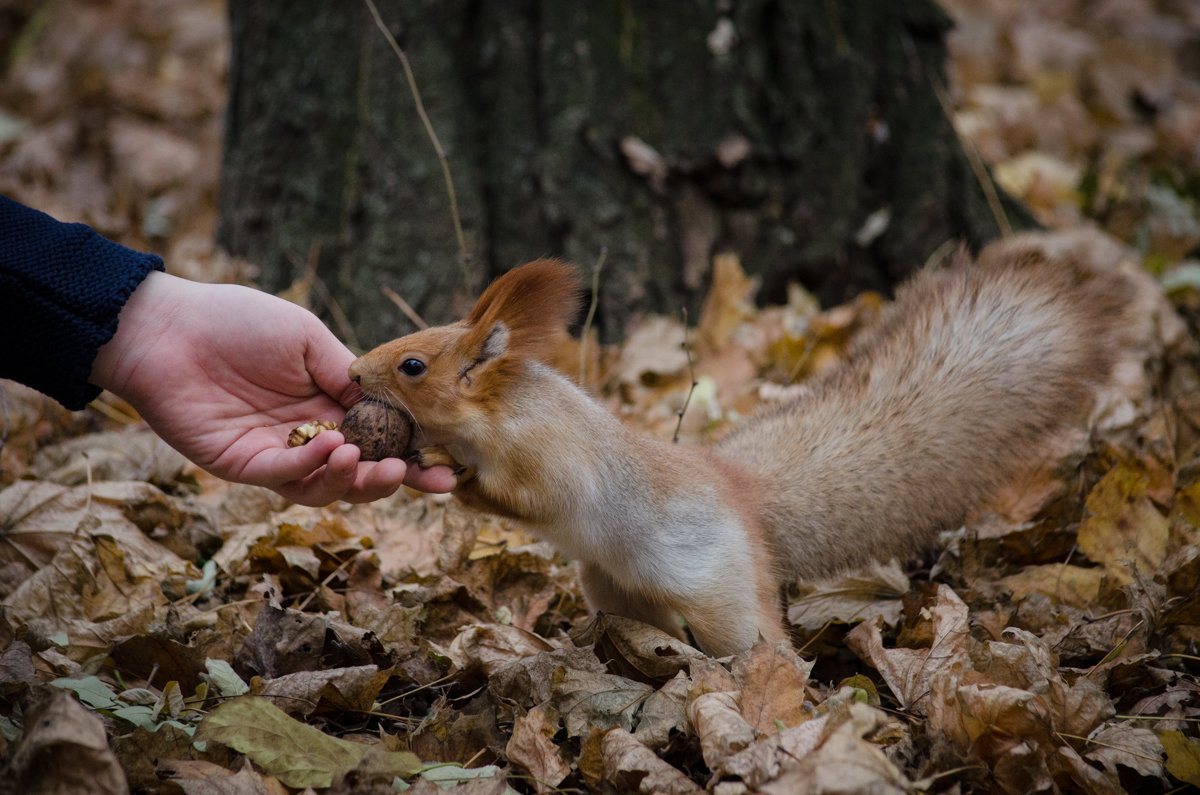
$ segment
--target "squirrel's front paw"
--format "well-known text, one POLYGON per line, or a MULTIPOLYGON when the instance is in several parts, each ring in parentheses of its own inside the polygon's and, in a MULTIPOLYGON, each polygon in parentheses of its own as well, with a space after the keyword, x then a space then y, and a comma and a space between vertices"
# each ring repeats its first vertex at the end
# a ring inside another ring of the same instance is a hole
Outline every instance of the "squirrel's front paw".
POLYGON ((457 477, 460 485, 473 477, 474 469, 459 463, 444 447, 438 446, 420 448, 415 454, 412 460, 422 469, 426 469, 436 466, 446 466, 452 469, 457 477))

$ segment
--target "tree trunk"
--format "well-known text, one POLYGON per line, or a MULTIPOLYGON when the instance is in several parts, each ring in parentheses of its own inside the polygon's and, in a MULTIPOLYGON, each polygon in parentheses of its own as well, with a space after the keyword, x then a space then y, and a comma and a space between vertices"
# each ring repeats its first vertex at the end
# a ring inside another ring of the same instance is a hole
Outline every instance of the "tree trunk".
MULTIPOLYGON (((948 19, 931 0, 878 3, 871 0, 698 0, 672 3, 421 0, 377 0, 381 16, 411 62, 430 120, 447 155, 465 235, 465 251, 459 246, 438 156, 417 112, 401 66, 364 4, 342 0, 238 0, 230 4, 234 51, 219 234, 228 251, 261 265, 263 287, 279 291, 313 267, 317 282, 349 317, 360 345, 368 346, 413 329, 381 287, 390 287, 430 322, 452 320, 486 281, 516 264, 545 255, 561 256, 589 270, 606 251, 598 318, 603 335, 611 340, 641 314, 695 307, 706 291, 713 252, 730 250, 762 281, 761 301, 781 301, 788 280, 799 280, 830 304, 865 288, 886 290, 949 240, 977 246, 1000 234, 996 219, 937 99, 948 19)), ((1002 197, 1010 223, 1030 226, 1027 212, 1002 197)))

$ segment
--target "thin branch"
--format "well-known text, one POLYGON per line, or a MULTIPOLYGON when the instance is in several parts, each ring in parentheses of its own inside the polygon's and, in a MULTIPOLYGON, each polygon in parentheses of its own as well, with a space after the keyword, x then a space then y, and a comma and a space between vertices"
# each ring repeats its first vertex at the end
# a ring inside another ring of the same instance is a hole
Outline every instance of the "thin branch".
POLYGON ((409 304, 397 293, 389 287, 385 285, 381 285, 381 292, 399 308, 418 329, 423 330, 428 328, 429 326, 409 304))
POLYGON ((449 198, 450 208, 467 294, 473 294, 472 277, 469 264, 470 258, 463 230, 454 186, 446 153, 439 140, 424 107, 411 65, 406 55, 384 23, 375 5, 373 0, 364 0, 377 27, 384 36, 403 67, 404 73, 419 116, 438 157, 449 198))
POLYGON ((695 373, 693 357, 688 339, 688 320, 686 306, 682 310, 684 328, 684 338, 682 346, 685 351, 689 368, 691 383, 683 404, 677 411, 678 421, 672 441, 678 443, 684 415, 690 403, 691 398, 698 384, 695 373))
POLYGON ((1011 237, 1014 232, 1004 210, 995 186, 977 149, 969 138, 959 133, 953 119, 953 110, 949 95, 938 76, 929 71, 928 76, 930 83, 946 117, 959 140, 973 172, 983 191, 988 204, 1003 237, 1011 237))
POLYGON ((599 276, 607 256, 607 247, 603 247, 592 273, 591 300, 581 335, 579 362, 579 382, 581 386, 586 385, 586 354, 588 338, 598 304, 599 276))

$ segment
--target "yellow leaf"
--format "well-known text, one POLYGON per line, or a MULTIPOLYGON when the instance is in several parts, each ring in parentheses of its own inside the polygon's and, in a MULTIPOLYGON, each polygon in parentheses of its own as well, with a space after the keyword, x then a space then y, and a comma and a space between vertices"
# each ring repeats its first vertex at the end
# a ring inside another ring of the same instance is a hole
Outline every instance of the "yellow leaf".
POLYGON ((1017 573, 1004 578, 1000 581, 1003 586, 1013 592, 1014 599, 1021 600, 1033 594, 1042 594, 1062 604, 1083 608, 1093 604, 1098 598, 1105 570, 1096 568, 1085 568, 1063 564, 1049 564, 1047 565, 1027 566, 1017 573))
POLYGON ((1179 731, 1159 731, 1157 735, 1166 753, 1166 768, 1171 775, 1186 783, 1196 786, 1200 786, 1200 740, 1186 737, 1179 731))
POLYGON ((1145 473, 1125 463, 1118 463, 1095 486, 1086 499, 1087 515, 1078 532, 1079 548, 1092 560, 1103 565, 1123 583, 1131 582, 1130 564, 1135 565, 1142 571, 1154 571, 1161 567, 1166 555, 1169 535, 1169 523, 1147 495, 1148 478, 1145 473))

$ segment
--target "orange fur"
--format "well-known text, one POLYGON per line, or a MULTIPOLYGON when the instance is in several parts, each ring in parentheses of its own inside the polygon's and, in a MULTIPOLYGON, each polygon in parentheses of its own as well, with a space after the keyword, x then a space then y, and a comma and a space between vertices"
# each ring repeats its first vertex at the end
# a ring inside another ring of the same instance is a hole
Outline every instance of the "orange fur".
POLYGON ((852 362, 812 384, 809 395, 746 420, 715 448, 700 450, 638 436, 544 362, 548 343, 578 309, 579 283, 570 266, 544 259, 508 272, 486 290, 467 320, 388 342, 358 359, 350 370, 367 395, 406 409, 413 417, 421 461, 462 465, 458 494, 468 505, 521 520, 580 564, 584 591, 593 608, 628 615, 678 634, 675 614, 683 615, 700 647, 714 656, 738 652, 760 639, 786 636, 778 596, 784 578, 824 576, 869 559, 910 552, 961 520, 969 508, 1018 471, 1042 440, 1086 404, 1091 385, 1108 378, 1126 288, 1118 277, 1043 259, 1010 244, 988 251, 974 266, 964 260, 944 272, 922 274, 905 287, 877 329, 855 347, 852 362))

